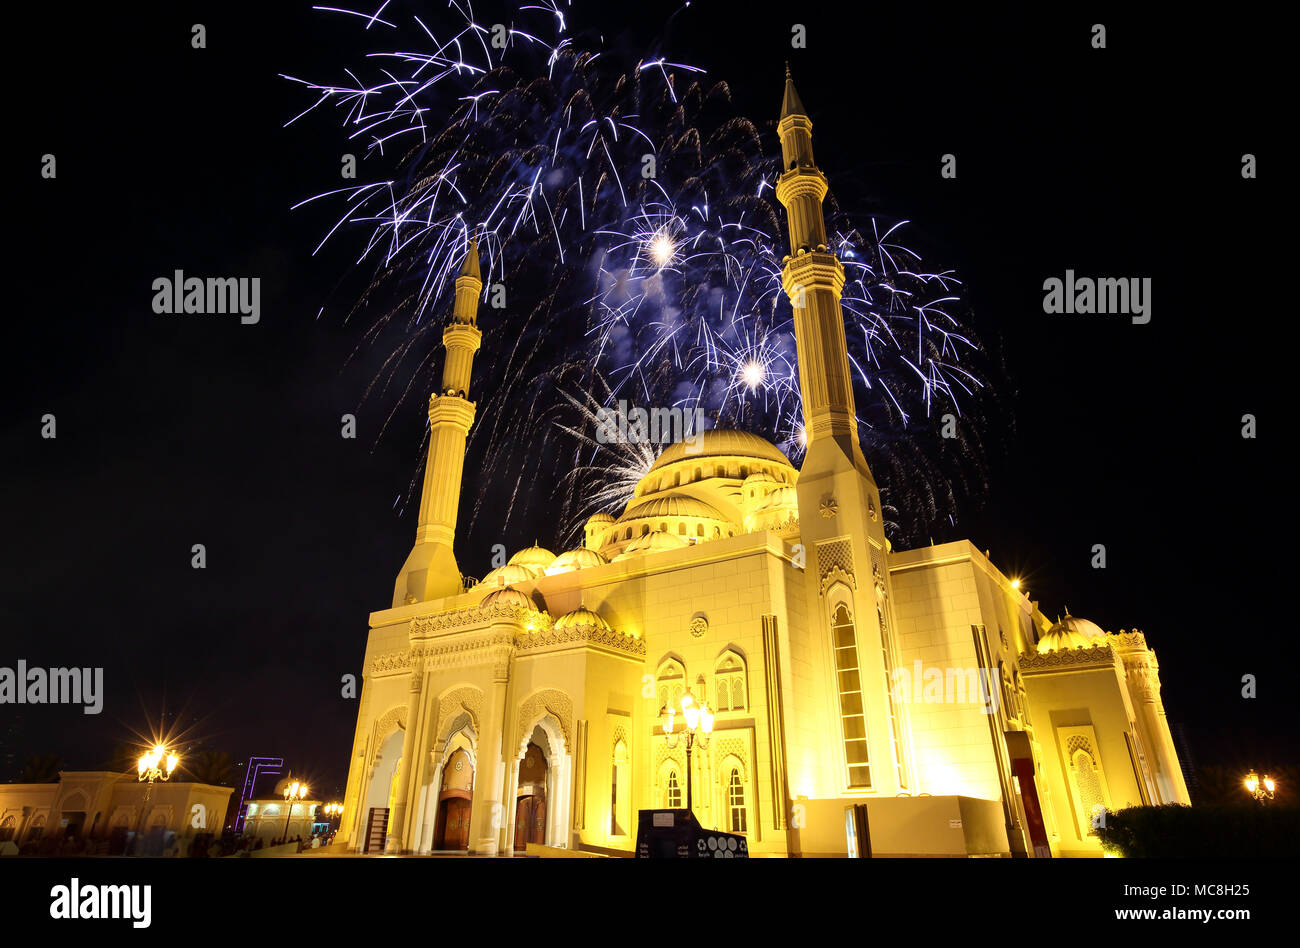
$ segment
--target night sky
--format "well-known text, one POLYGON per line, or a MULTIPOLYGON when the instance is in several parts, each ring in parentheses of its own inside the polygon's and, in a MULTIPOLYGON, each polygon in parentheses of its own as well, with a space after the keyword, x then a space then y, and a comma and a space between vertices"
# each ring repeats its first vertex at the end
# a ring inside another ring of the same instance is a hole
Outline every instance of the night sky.
MULTIPOLYGON (((383 408, 360 401, 385 352, 360 346, 363 324, 342 319, 369 273, 354 270, 355 238, 312 255, 336 208, 289 206, 337 185, 342 139, 332 118, 281 127, 312 100, 278 73, 333 79, 365 50, 357 26, 299 3, 174 3, 68 12, 40 4, 17 14, 10 43, 36 53, 9 93, 11 297, 4 336, 2 666, 104 666, 107 702, 98 717, 59 707, 0 708, 0 777, 11 781, 28 754, 58 754, 68 769, 99 769, 115 747, 166 723, 188 748, 283 757, 327 797, 342 796, 357 703, 340 697, 340 676, 360 673, 370 611, 389 606, 394 578, 413 542, 416 509, 394 507, 421 462, 421 398, 376 442, 383 408), (151 281, 178 268, 193 276, 260 276, 262 320, 153 314, 151 281), (357 413, 359 438, 339 437, 342 413, 357 413), (190 24, 207 25, 208 49, 190 49, 190 24), (207 569, 190 568, 192 544, 206 544, 207 569), (43 414, 57 416, 57 440, 40 438, 43 414), (40 178, 43 154, 57 156, 57 179, 40 178)), ((1295 762, 1291 687, 1280 675, 1298 656, 1288 616, 1271 604, 1285 581, 1271 549, 1292 527, 1280 466, 1290 382, 1282 245, 1271 226, 1281 210, 1280 68, 1266 25, 1144 22, 1130 12, 946 13, 821 5, 794 13, 746 4, 696 3, 668 23, 674 4, 578 4, 571 20, 634 46, 666 39, 665 52, 730 82, 740 111, 761 123, 773 149, 786 58, 814 122, 816 155, 842 205, 912 220, 927 256, 960 273, 991 363, 1001 366, 985 500, 934 541, 969 537, 1007 573, 1021 575, 1049 618, 1069 608, 1109 629, 1140 627, 1159 655, 1166 706, 1196 765, 1274 768, 1295 762), (1120 317, 1045 316, 1042 281, 1065 272, 1153 278, 1153 321, 1142 327, 1120 317), (808 26, 809 49, 789 49, 791 22, 808 26), (1259 156, 1259 180, 1242 180, 1241 155, 1259 156), (1241 699, 1242 675, 1259 675, 1259 699, 1241 699), (1107 24, 1108 49, 1089 47, 1092 23, 1107 24), (957 180, 939 177, 941 154, 958 156, 957 180), (1243 413, 1259 417, 1259 439, 1240 437, 1243 413), (1106 544, 1108 568, 1090 568, 1092 544, 1106 544)), ((541 514, 506 537, 462 523, 457 552, 464 571, 481 576, 492 544, 561 543, 541 514)))

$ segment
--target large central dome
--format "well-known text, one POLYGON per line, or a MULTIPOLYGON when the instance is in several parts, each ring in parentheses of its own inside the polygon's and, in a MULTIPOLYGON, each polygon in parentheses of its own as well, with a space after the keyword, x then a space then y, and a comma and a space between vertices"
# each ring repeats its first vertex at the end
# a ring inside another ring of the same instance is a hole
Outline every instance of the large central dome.
POLYGON ((790 461, 780 450, 763 438, 748 432, 726 429, 711 429, 703 432, 692 442, 686 441, 673 443, 662 452, 649 470, 653 472, 675 462, 705 457, 734 456, 753 458, 790 466, 790 461))

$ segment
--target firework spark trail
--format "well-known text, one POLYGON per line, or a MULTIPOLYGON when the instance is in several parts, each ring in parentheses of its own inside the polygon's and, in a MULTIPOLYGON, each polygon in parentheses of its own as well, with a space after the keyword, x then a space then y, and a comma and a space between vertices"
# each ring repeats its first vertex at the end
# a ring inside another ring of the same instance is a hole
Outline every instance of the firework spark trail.
MULTIPOLYGON (((634 54, 570 32, 567 2, 541 0, 516 8, 500 27, 453 0, 439 22, 401 13, 402 4, 384 0, 374 11, 317 8, 361 27, 364 40, 389 45, 344 70, 342 84, 289 78, 317 97, 289 123, 334 109, 349 140, 366 141, 364 170, 383 169, 373 180, 315 196, 345 203, 322 243, 359 230, 365 235, 357 262, 375 267, 371 283, 353 311, 372 306, 379 314, 362 334, 365 344, 388 346, 389 355, 367 394, 401 389, 384 426, 412 399, 422 402, 431 385, 444 313, 470 238, 478 237, 487 300, 497 284, 509 293, 505 309, 481 308, 485 338, 475 371, 480 400, 470 451, 481 469, 471 522, 495 533, 553 503, 535 484, 554 485, 571 536, 591 511, 619 509, 655 449, 623 451, 584 435, 598 408, 634 395, 650 406, 702 409, 717 426, 741 425, 779 444, 796 462, 803 450, 793 314, 780 284, 785 231, 772 188, 781 166, 772 140, 732 108, 729 89, 697 66, 669 61, 652 49, 634 54), (509 484, 512 503, 502 512, 484 501, 509 484)), ((975 365, 980 345, 959 319, 961 284, 951 272, 926 272, 920 255, 899 241, 905 221, 853 225, 830 199, 827 206, 833 248, 847 270, 843 298, 864 448, 897 512, 896 533, 913 538, 954 507, 980 443, 942 444, 929 419, 948 411, 970 417, 985 386, 975 365)))

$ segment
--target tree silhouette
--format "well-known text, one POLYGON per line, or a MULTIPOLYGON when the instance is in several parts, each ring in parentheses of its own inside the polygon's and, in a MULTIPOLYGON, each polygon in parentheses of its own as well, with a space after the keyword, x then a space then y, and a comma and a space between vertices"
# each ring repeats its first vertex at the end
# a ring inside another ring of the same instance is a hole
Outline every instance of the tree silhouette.
POLYGON ((182 761, 181 769, 197 782, 215 785, 230 785, 235 778, 235 767, 228 753, 216 751, 204 751, 199 753, 190 761, 182 761))
POLYGON ((56 755, 32 755, 27 758, 19 775, 18 782, 23 783, 59 783, 63 763, 60 757, 56 755))

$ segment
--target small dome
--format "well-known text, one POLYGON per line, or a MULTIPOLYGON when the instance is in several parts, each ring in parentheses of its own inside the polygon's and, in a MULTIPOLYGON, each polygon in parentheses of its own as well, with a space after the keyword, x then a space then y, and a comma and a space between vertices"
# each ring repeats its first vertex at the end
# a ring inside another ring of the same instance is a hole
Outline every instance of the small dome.
POLYGON ((777 479, 765 471, 759 471, 748 476, 743 482, 744 485, 756 485, 762 483, 780 483, 777 479))
POLYGON ((764 510, 787 507, 798 507, 798 498, 796 489, 791 486, 782 486, 772 491, 763 501, 759 509, 764 510))
POLYGON ((722 521, 726 520, 723 514, 707 502, 686 495, 669 495, 645 501, 629 507, 619 520, 620 522, 632 520, 660 518, 695 518, 722 521))
POLYGON ((689 545, 689 541, 684 537, 656 530, 633 539, 624 549, 624 553, 650 552, 665 550, 679 549, 689 545))
MULTIPOLYGON (((279 800, 283 800, 285 787, 299 778, 288 776, 279 780, 275 785, 271 795, 279 800)), ((308 788, 308 795, 310 796, 311 790, 310 785, 308 788)), ((295 797, 295 802, 299 799, 295 797)))
POLYGON ((489 572, 479 585, 487 589, 504 587, 519 583, 534 582, 541 574, 541 568, 513 563, 508 563, 489 572))
POLYGON ((615 522, 614 516, 605 512, 597 512, 587 519, 586 523, 590 525, 593 524, 606 524, 615 522))
POLYGON ((556 554, 535 544, 520 551, 510 558, 507 565, 517 565, 533 567, 543 571, 556 560, 556 554))
POLYGON ((480 603, 480 608, 485 609, 495 606, 513 606, 531 611, 537 611, 536 606, 526 594, 510 586, 506 586, 495 590, 487 595, 480 603))
POLYGON ((1067 615, 1051 627, 1037 643, 1037 651, 1041 654, 1067 649, 1092 647, 1106 643, 1106 632, 1091 621, 1069 615, 1067 609, 1067 615))
POLYGON ((564 631, 572 628, 593 627, 607 631, 611 629, 610 625, 597 613, 583 606, 562 616, 555 623, 553 628, 557 631, 564 631))
POLYGON ((557 557, 553 564, 545 570, 547 575, 554 575, 605 564, 610 562, 605 556, 594 550, 586 548, 578 548, 566 552, 557 557))

